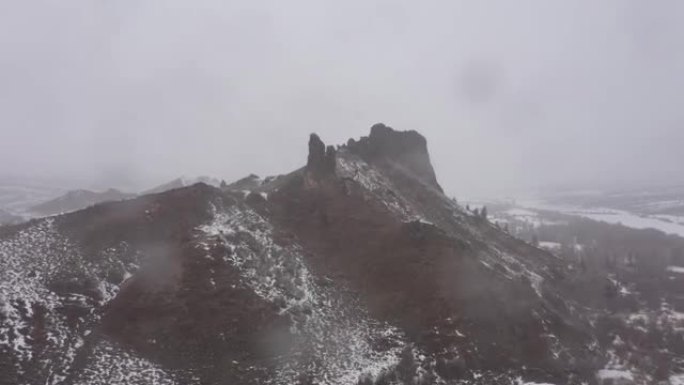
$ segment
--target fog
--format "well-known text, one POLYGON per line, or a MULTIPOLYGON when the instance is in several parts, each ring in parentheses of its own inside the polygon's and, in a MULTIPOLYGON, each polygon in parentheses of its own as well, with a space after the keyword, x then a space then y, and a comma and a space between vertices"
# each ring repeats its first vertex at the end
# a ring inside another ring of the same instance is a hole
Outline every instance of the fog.
POLYGON ((461 196, 504 194, 554 185, 590 187, 683 182, 684 109, 680 106, 684 92, 684 2, 678 1, 364 1, 191 1, 18 0, 0 2, 0 174, 69 179, 79 186, 142 188, 182 175, 210 175, 230 180, 252 173, 270 175, 290 171, 305 164, 308 134, 316 131, 326 143, 335 144, 366 134, 373 123, 381 122, 401 130, 415 129, 426 136, 439 180, 449 194, 461 196))

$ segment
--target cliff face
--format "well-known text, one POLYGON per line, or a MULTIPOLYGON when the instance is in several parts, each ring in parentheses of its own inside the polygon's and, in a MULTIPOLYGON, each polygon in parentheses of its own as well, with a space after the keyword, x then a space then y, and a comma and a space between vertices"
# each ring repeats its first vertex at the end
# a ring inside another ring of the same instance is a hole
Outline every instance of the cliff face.
POLYGON ((349 151, 360 156, 368 163, 400 168, 403 172, 420 181, 442 192, 430 161, 426 139, 416 131, 397 131, 379 122, 371 127, 370 135, 357 141, 350 139, 347 144, 349 151))
POLYGON ((309 151, 306 168, 309 173, 317 177, 322 177, 328 175, 334 175, 336 167, 336 149, 332 146, 326 146, 317 134, 311 134, 309 141, 309 151))
POLYGON ((369 136, 335 149, 311 134, 306 167, 290 174, 263 180, 253 176, 220 189, 201 184, 121 202, 104 203, 77 212, 0 229, 0 384, 442 384, 594 383, 597 374, 613 356, 605 349, 613 339, 595 322, 606 309, 593 309, 575 294, 568 265, 552 255, 509 236, 478 216, 473 216, 443 194, 431 166, 425 139, 416 132, 397 132, 383 125, 374 125, 369 136))

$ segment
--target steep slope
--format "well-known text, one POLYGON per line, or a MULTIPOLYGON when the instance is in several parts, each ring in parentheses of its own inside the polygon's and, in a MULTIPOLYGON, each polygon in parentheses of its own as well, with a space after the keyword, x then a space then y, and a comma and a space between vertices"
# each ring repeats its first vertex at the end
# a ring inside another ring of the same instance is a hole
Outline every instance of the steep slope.
POLYGON ((443 194, 431 165, 425 139, 416 132, 398 132, 381 124, 373 126, 370 135, 337 148, 326 146, 316 134, 310 137, 307 166, 290 174, 264 180, 252 176, 219 189, 202 183, 125 201, 100 204, 72 213, 0 229, 0 383, 40 384, 508 384, 539 383, 566 384, 596 383, 597 375, 613 357, 607 349, 610 337, 595 326, 595 312, 575 294, 569 266, 557 257, 507 235, 479 216, 472 216, 443 194))
MULTIPOLYGON (((593 341, 587 320, 571 312, 554 286, 563 278, 565 266, 553 256, 510 237, 480 218, 467 215, 442 193, 431 172, 416 174, 415 170, 432 170, 422 137, 417 134, 396 133, 384 126, 385 137, 372 135, 336 150, 336 169, 326 174, 306 172, 287 186, 269 195, 275 221, 296 235, 310 254, 311 265, 321 274, 333 277, 359 293, 375 316, 400 327, 431 359, 437 375, 443 379, 472 378, 488 373, 495 376, 508 371, 545 380, 567 381, 567 360, 572 360, 585 370, 601 364, 599 355, 587 349, 593 341), (394 144, 384 142, 396 140, 401 143, 402 153, 411 155, 397 160, 394 144), (524 373, 523 367, 533 367, 535 373, 524 373)), ((319 170, 310 157, 309 170, 319 170)))
POLYGON ((95 192, 87 190, 72 190, 61 196, 56 198, 31 207, 28 211, 34 215, 43 216, 47 216, 80 210, 98 203, 128 199, 134 196, 131 194, 127 194, 115 189, 111 189, 101 192, 95 192))

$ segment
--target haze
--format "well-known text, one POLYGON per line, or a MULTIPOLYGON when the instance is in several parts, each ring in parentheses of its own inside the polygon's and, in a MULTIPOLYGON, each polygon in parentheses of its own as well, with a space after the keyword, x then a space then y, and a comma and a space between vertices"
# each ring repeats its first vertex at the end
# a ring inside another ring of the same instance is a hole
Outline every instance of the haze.
POLYGON ((383 122, 399 130, 416 129, 426 136, 440 182, 451 195, 489 195, 553 185, 602 186, 682 182, 684 110, 680 105, 684 94, 684 2, 678 1, 366 1, 77 1, 12 1, 0 2, 0 174, 64 178, 82 186, 141 188, 182 175, 210 175, 232 181, 251 172, 267 176, 290 171, 305 164, 308 133, 317 132, 326 143, 335 144, 366 134, 373 123, 383 122))

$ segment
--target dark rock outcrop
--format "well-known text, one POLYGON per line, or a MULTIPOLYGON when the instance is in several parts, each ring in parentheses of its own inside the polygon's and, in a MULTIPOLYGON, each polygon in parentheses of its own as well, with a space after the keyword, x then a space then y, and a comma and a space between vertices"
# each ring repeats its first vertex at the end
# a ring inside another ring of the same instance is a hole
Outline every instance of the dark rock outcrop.
POLYGON ((322 177, 328 175, 334 175, 336 163, 336 149, 332 146, 328 146, 326 147, 324 143, 316 133, 311 133, 309 141, 309 151, 307 163, 307 170, 316 177, 322 177))
POLYGON ((415 131, 397 131, 381 123, 377 123, 371 127, 370 135, 357 141, 350 139, 347 144, 347 148, 352 152, 357 154, 370 163, 385 163, 402 169, 418 180, 442 192, 442 188, 438 183, 432 166, 427 148, 427 141, 422 135, 415 131))

